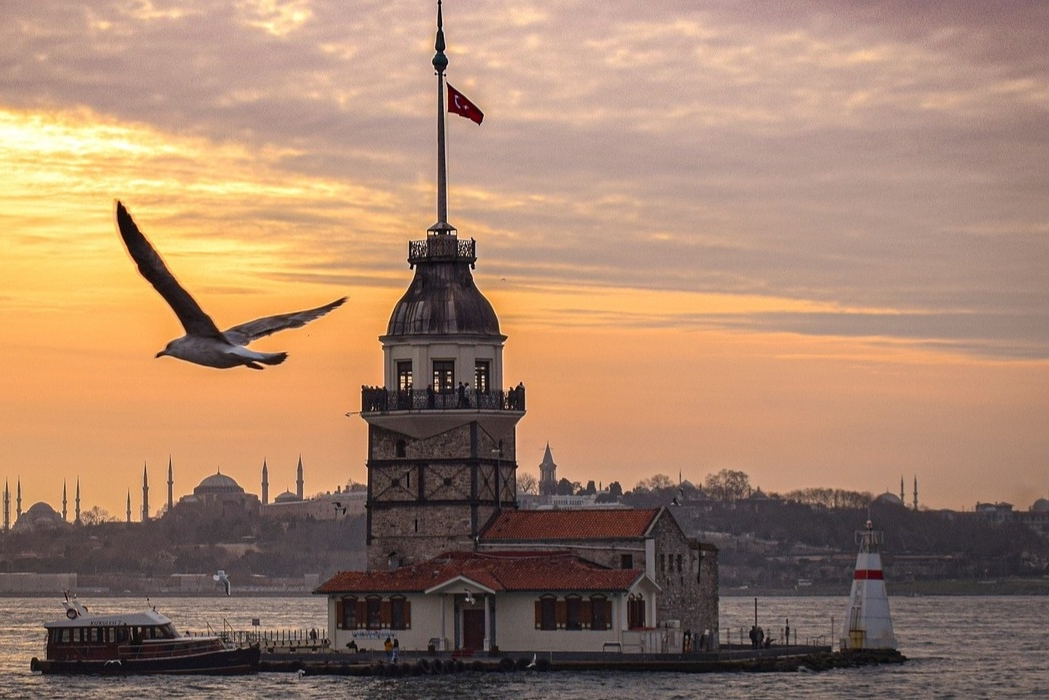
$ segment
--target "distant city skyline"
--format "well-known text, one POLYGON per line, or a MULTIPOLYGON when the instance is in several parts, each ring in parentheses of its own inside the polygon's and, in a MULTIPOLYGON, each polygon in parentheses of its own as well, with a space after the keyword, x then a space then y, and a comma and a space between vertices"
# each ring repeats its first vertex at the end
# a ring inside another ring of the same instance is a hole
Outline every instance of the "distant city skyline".
MULTIPOLYGON (((512 3, 449 0, 443 4, 450 81, 486 114, 482 126, 454 116, 449 121, 449 221, 477 244, 476 283, 493 305, 506 335, 505 383, 528 386, 528 413, 518 427, 518 466, 534 474, 549 441, 566 473, 631 487, 659 472, 697 480, 723 469, 741 470, 766 492, 822 485, 878 494, 917 473, 923 506, 960 509, 991 498, 1025 507, 1049 492, 1049 167, 1049 54, 1043 49, 1047 5, 860 3, 697 4, 688 0, 596 5, 570 0, 512 3)), ((301 452, 313 484, 365 482, 366 426, 360 418, 360 386, 382 382, 381 334, 411 278, 406 246, 435 221, 434 3, 364 1, 351 8, 322 2, 129 5, 105 0, 87 5, 10 2, 0 32, 0 232, 6 252, 0 259, 0 474, 22 483, 24 500, 55 502, 55 484, 82 479, 85 502, 122 515, 126 490, 140 483, 143 462, 162 470, 173 454, 181 483, 196 483, 220 466, 240 481, 260 466, 293 464, 301 452), (170 309, 140 277, 116 233, 113 202, 119 198, 199 303, 222 325, 348 295, 340 311, 259 349, 289 351, 291 361, 262 371, 215 371, 153 356, 181 329, 170 309), (104 496, 86 487, 113 483, 104 496)))

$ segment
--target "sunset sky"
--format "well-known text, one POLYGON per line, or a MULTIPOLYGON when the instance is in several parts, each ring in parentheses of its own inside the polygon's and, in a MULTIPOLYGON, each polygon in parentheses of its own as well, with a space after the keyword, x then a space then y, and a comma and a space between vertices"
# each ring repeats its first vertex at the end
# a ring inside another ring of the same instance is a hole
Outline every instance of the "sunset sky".
MULTIPOLYGON (((518 466, 535 475, 548 442, 562 477, 631 486, 657 472, 698 482, 721 469, 743 470, 765 492, 823 485, 881 493, 918 478, 922 506, 971 510, 976 501, 1007 501, 1025 510, 1049 488, 1049 4, 1033 2, 643 2, 446 0, 447 79, 486 112, 483 125, 449 117, 449 220, 478 246, 475 278, 507 333, 504 384, 526 384, 529 411, 518 427, 518 466)), ((165 504, 167 459, 174 462, 176 499, 219 468, 255 494, 266 459, 273 495, 293 487, 300 454, 310 494, 366 478, 366 425, 358 416, 361 386, 382 383, 381 333, 411 277, 406 247, 435 221, 435 3, 414 1, 136 0, 59 3, 12 0, 0 9, 0 479, 22 484, 23 510, 40 500, 60 509, 62 483, 81 481, 83 510, 97 505, 122 519, 129 489, 137 520, 144 463, 149 468, 151 511, 165 504), (137 272, 115 231, 114 200, 122 200, 176 275, 222 328, 260 316, 308 308, 348 294, 348 304, 306 327, 259 341, 255 347, 291 353, 280 367, 219 371, 153 355, 183 331, 171 310, 137 272)))

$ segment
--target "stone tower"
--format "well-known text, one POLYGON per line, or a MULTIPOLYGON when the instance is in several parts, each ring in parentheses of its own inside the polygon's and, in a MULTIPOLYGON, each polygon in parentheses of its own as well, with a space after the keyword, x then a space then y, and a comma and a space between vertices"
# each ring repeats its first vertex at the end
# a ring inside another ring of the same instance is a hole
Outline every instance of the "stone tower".
POLYGON ((380 336, 384 357, 383 386, 362 388, 362 417, 369 425, 367 517, 368 566, 375 570, 421 561, 447 550, 471 549, 480 530, 499 509, 516 507, 516 424, 524 415, 524 386, 503 390, 502 350, 506 339, 492 306, 475 285, 471 271, 477 260, 474 239, 459 239, 455 228, 447 220, 445 141, 445 46, 439 2, 436 53, 432 62, 438 77, 437 133, 438 137, 437 220, 423 240, 408 241, 408 264, 416 271, 408 289, 393 309, 385 335, 380 336))
POLYGON ((553 459, 549 444, 547 444, 543 460, 539 467, 540 472, 539 487, 539 495, 556 495, 557 483, 556 470, 557 466, 553 459))

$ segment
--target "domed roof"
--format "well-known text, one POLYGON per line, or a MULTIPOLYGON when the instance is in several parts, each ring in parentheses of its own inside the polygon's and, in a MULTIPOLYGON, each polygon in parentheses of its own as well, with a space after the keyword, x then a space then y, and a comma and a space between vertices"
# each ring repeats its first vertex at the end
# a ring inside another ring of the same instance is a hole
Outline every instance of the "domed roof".
POLYGON ((904 504, 901 498, 895 494, 888 491, 878 496, 875 500, 878 502, 891 504, 894 505, 903 506, 904 504))
POLYGON ((1049 512, 1049 499, 1044 498, 1040 498, 1035 501, 1031 508, 1033 512, 1045 513, 1049 512))
POLYGON ((34 518, 43 517, 60 517, 53 507, 44 502, 37 502, 28 509, 25 514, 34 518))
POLYGON ((19 516, 14 526, 17 530, 32 530, 40 528, 49 529, 65 522, 61 515, 57 512, 48 504, 44 502, 37 502, 19 516))
MULTIPOLYGON (((408 289, 393 309, 387 331, 389 336, 463 334, 489 336, 500 336, 498 318, 491 304, 476 287, 470 269, 473 256, 453 251, 447 254, 442 249, 456 244, 455 236, 446 236, 413 243, 426 243, 430 246, 411 260, 416 266, 415 276, 408 289)), ((472 241, 462 241, 458 244, 472 244, 472 241)))
POLYGON ((274 500, 275 503, 297 502, 303 500, 299 498, 297 494, 290 491, 291 490, 286 490, 286 491, 276 496, 274 500))
POLYGON ((193 492, 195 495, 208 494, 233 493, 244 493, 243 488, 239 486, 235 480, 218 472, 203 479, 193 492))

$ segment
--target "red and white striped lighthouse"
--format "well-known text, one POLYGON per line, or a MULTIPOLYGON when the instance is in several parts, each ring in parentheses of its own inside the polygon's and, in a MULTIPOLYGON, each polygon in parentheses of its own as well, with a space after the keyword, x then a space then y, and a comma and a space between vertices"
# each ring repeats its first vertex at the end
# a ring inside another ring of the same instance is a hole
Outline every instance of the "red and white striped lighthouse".
POLYGON ((840 642, 840 650, 859 649, 896 649, 896 644, 885 585, 880 554, 880 547, 883 533, 874 531, 872 523, 868 520, 864 531, 856 533, 859 548, 851 592, 840 642))

